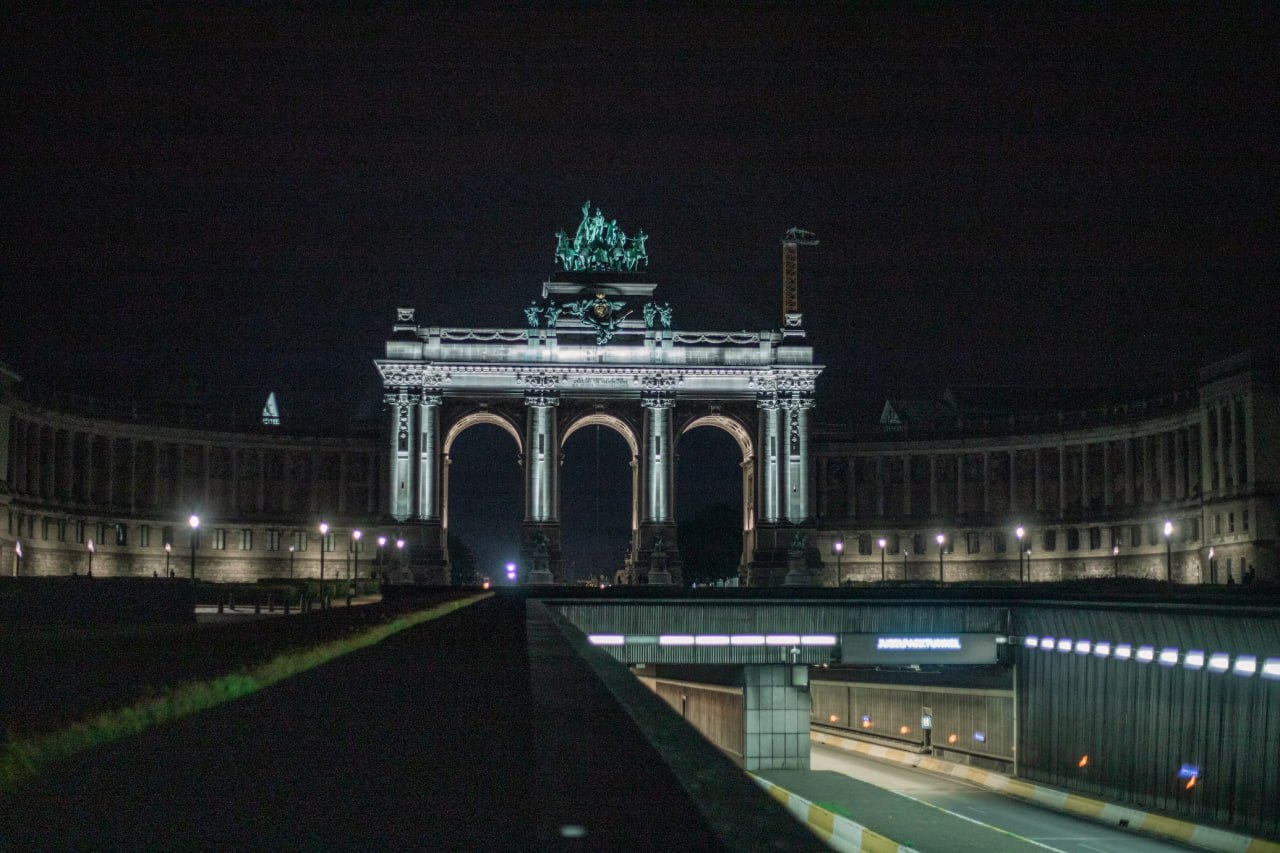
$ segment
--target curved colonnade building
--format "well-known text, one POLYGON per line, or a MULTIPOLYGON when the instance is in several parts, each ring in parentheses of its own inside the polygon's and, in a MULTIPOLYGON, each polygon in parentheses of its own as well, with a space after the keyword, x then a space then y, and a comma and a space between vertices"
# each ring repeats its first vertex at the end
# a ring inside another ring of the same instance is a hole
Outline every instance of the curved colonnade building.
MULTIPOLYGON (((1277 510, 1280 505, 1280 396, 1275 368, 1238 356, 1203 369, 1199 388, 1161 398, 1071 413, 969 415, 962 405, 930 407, 890 400, 874 436, 835 426, 814 427, 810 463, 812 524, 803 526, 821 557, 823 584, 886 580, 1049 580, 1126 575, 1208 584, 1277 579, 1277 510)), ((396 537, 396 523, 388 513, 388 456, 380 429, 320 435, 267 426, 222 429, 128 409, 107 411, 83 401, 43 396, 10 370, 0 367, 0 575, 87 574, 92 540, 94 575, 189 574, 192 512, 201 517, 195 552, 198 577, 216 580, 318 575, 322 519, 332 527, 324 539, 329 576, 345 576, 355 529, 366 532, 359 551, 361 571, 392 567, 401 554, 377 552, 376 536, 396 537)))

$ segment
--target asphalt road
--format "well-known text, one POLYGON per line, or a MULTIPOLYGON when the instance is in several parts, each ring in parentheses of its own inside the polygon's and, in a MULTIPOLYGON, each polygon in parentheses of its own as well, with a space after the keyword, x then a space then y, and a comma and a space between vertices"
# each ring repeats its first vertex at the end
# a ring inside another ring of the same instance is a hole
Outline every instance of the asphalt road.
POLYGON ((1040 807, 964 783, 914 769, 876 761, 817 744, 812 744, 811 767, 814 771, 833 771, 876 786, 944 811, 963 821, 990 828, 993 849, 1003 848, 1010 834, 1040 847, 1065 853, 1156 853, 1160 851, 1184 851, 1188 848, 1176 843, 1157 840, 1040 807))

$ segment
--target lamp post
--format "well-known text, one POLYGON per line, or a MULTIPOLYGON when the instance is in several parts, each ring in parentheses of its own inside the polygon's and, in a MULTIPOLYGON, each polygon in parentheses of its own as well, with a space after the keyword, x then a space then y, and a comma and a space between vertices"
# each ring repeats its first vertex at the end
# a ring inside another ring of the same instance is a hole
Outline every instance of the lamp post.
POLYGON ((1212 584, 1216 584, 1216 577, 1215 550, 1212 545, 1209 550, 1208 555, 1210 574, 1210 581, 1212 584))
POLYGON ((397 569, 398 571, 403 569, 403 552, 405 544, 405 540, 402 538, 397 538, 395 543, 396 545, 398 554, 397 559, 397 569))
POLYGON ((167 578, 171 575, 170 562, 172 547, 171 543, 165 542, 164 547, 166 556, 165 561, 165 577, 167 578))
POLYGON ((95 545, 93 540, 89 539, 87 544, 88 554, 88 577, 92 577, 93 558, 95 551, 95 545))
POLYGON ((1114 545, 1112 550, 1113 558, 1113 577, 1119 579, 1118 562, 1119 544, 1114 545))
POLYGON ((936 538, 939 548, 939 582, 944 583, 943 546, 945 539, 944 534, 938 532, 936 538))
POLYGON ((1020 584, 1023 580, 1023 552, 1022 543, 1025 533, 1025 528, 1022 526, 1018 526, 1015 531, 1015 535, 1018 541, 1018 580, 1020 584))
POLYGON ((841 583, 842 577, 842 557, 844 549, 844 543, 842 539, 837 539, 832 543, 832 548, 837 560, 837 573, 836 582, 837 586, 841 583))
POLYGON ((288 550, 289 552, 289 576, 292 580, 294 576, 294 562, 296 545, 290 545, 288 550))
POLYGON ((385 573, 384 549, 387 541, 386 536, 379 536, 377 540, 377 553, 376 557, 379 572, 385 573))
POLYGON ((878 545, 880 550, 881 564, 882 583, 886 582, 885 551, 886 545, 887 543, 885 538, 881 537, 878 541, 878 545))
POLYGON ((360 545, 362 537, 362 531, 357 529, 352 532, 353 546, 353 580, 358 580, 358 557, 360 545))
POLYGON ((508 581, 514 583, 517 576, 516 564, 513 562, 507 562, 505 568, 508 581))
POLYGON ((1171 546, 1171 538, 1173 530, 1173 526, 1171 520, 1165 520, 1163 527, 1163 532, 1166 542, 1166 556, 1167 584, 1171 591, 1173 586, 1172 569, 1171 546))
POLYGON ((192 514, 189 519, 189 525, 191 529, 190 538, 191 553, 190 566, 190 580, 195 581, 196 552, 198 533, 200 522, 198 515, 192 514))
POLYGON ((20 540, 15 540, 15 556, 14 577, 20 576, 20 570, 22 555, 22 548, 20 540))

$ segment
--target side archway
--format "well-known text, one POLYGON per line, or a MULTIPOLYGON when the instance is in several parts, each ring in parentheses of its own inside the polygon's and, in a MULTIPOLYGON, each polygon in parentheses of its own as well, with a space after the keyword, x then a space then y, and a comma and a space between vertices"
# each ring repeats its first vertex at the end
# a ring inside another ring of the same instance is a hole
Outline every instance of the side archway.
MULTIPOLYGON (((631 491, 631 515, 630 526, 634 543, 635 534, 639 527, 640 500, 638 459, 639 455, 639 440, 632 425, 618 416, 602 412, 592 412, 573 419, 563 430, 560 442, 560 449, 562 454, 568 440, 575 432, 590 426, 604 426, 618 433, 626 442, 630 451, 632 476, 631 491)), ((557 505, 557 516, 560 509, 557 505)))
POLYGON ((448 427, 442 446, 443 462, 441 480, 441 525, 444 536, 444 547, 447 560, 450 504, 449 474, 450 470, 452 448, 457 439, 469 428, 480 425, 495 425, 511 436, 515 443, 518 458, 523 458, 524 444, 520 429, 507 417, 494 411, 474 411, 461 416, 448 427))
POLYGON ((733 416, 716 413, 696 417, 683 424, 680 429, 681 436, 699 427, 715 427, 729 434, 737 443, 741 456, 740 465, 742 473, 742 523, 743 543, 740 566, 750 565, 754 553, 756 528, 755 507, 754 499, 756 483, 754 441, 750 429, 733 416))

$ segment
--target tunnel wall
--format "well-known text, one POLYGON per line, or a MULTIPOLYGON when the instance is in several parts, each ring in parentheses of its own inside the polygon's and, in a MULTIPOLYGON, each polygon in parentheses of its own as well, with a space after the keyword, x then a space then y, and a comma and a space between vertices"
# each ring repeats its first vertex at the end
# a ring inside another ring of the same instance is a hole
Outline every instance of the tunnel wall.
POLYGON ((1259 669, 1266 657, 1280 656, 1280 626, 1271 614, 1223 616, 1108 610, 1022 607, 1015 617, 1021 631, 1038 638, 1053 637, 1055 649, 1016 647, 1019 775, 1028 779, 1083 792, 1106 799, 1161 810, 1197 822, 1223 826, 1258 835, 1280 837, 1280 687, 1280 681, 1187 667, 1182 659, 1169 666, 1158 661, 1161 649, 1195 650, 1256 655, 1259 669), (1055 648, 1064 639, 1152 647, 1157 660, 1142 662, 1055 648), (1185 764, 1199 769, 1194 784, 1179 772, 1185 764))

